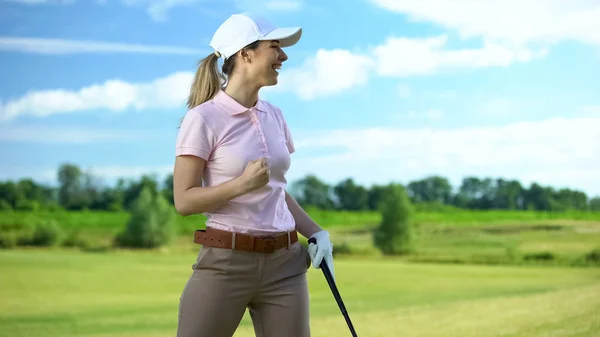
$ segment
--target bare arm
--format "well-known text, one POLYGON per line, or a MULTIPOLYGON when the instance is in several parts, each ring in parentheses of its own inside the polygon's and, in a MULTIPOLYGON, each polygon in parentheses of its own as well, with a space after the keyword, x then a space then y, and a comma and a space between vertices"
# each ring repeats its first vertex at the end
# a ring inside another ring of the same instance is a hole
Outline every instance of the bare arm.
POLYGON ((240 177, 231 180, 217 186, 203 187, 201 179, 202 178, 206 161, 199 157, 188 155, 176 157, 173 176, 174 201, 175 207, 178 213, 184 216, 202 213, 214 210, 230 200, 247 192, 248 190, 247 186, 240 177))
POLYGON ((310 218, 310 217, 292 196, 286 191, 285 198, 286 202, 291 213, 295 220, 296 224, 296 228, 300 234, 307 238, 311 236, 315 233, 323 229, 310 218))

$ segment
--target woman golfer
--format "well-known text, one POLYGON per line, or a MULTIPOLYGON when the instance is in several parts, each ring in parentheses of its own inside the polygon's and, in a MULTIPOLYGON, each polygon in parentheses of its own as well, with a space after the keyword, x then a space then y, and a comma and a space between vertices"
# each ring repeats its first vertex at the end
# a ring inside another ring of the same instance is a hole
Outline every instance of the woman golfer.
POLYGON ((317 268, 323 259, 333 272, 332 247, 328 233, 318 226, 286 191, 286 173, 290 166, 290 154, 294 152, 294 143, 285 119, 279 108, 258 97, 260 87, 276 85, 278 81, 278 71, 287 58, 282 48, 293 45, 300 39, 302 28, 279 28, 259 16, 244 13, 230 16, 216 31, 210 44, 215 52, 203 59, 195 75, 188 101, 188 110, 183 119, 176 141, 176 159, 174 169, 174 200, 177 211, 184 216, 201 213, 207 215, 206 230, 196 230, 195 242, 202 245, 191 275, 184 288, 180 300, 177 337, 231 337, 248 307, 256 335, 264 337, 310 337, 308 292, 306 272, 311 263, 317 268), (318 244, 310 244, 306 251, 298 242, 298 233, 308 238, 315 237, 318 244), (217 65, 218 58, 224 59, 220 72, 217 65))

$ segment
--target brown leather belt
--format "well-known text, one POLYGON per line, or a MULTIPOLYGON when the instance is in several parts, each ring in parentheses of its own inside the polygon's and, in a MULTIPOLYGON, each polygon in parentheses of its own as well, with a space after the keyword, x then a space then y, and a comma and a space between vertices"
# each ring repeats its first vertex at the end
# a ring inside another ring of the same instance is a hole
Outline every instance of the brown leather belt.
POLYGON ((257 236, 220 230, 209 227, 204 230, 195 230, 194 242, 198 244, 214 247, 247 251, 265 253, 271 253, 279 249, 287 248, 298 241, 298 236, 297 231, 293 231, 273 236, 257 236))

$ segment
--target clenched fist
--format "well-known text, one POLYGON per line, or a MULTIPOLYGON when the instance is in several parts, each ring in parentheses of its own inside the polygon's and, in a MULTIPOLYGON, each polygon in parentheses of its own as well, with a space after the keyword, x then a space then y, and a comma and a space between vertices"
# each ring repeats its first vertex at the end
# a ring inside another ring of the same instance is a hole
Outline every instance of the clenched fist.
POLYGON ((247 191, 252 191, 261 187, 265 185, 269 182, 270 170, 267 158, 263 157, 262 158, 255 160, 250 161, 247 165, 244 171, 241 176, 241 178, 247 191))

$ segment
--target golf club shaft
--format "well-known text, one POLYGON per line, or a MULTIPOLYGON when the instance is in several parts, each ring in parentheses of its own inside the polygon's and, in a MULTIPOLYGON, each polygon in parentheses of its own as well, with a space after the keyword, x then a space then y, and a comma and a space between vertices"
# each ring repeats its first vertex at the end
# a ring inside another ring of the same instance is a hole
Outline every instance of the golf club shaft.
POLYGON ((338 305, 342 313, 351 332, 353 337, 357 337, 355 330, 348 314, 343 301, 330 271, 325 261, 321 261, 320 267, 332 291, 338 305))
MULTIPOLYGON (((324 259, 319 266, 323 273, 332 292, 340 310, 342 313, 351 332, 353 337, 358 337, 345 307, 344 303, 338 290, 334 280, 331 272, 324 259)), ((316 239, 312 238, 307 242, 311 243, 316 244, 316 239)))

